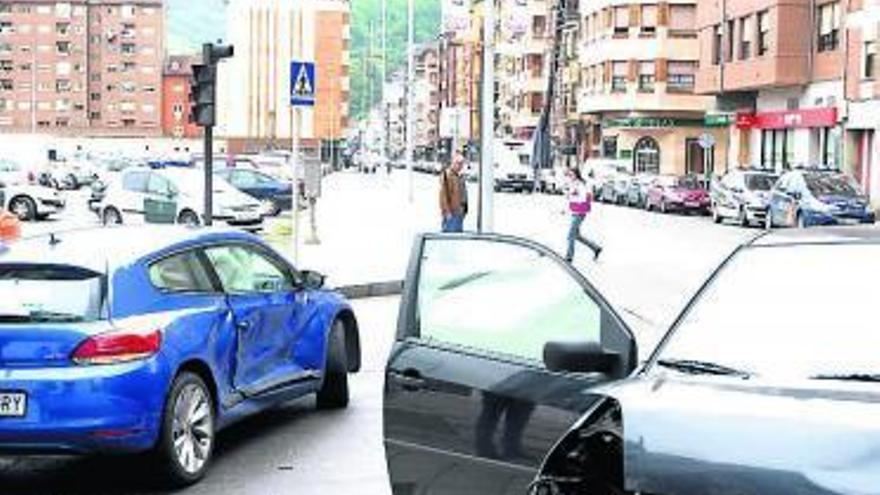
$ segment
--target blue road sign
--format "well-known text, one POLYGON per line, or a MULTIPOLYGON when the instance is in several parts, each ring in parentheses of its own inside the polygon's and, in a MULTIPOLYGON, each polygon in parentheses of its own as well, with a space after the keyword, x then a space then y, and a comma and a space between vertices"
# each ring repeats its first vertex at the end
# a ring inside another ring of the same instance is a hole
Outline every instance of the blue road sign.
POLYGON ((315 106, 316 94, 315 64, 311 62, 296 61, 292 61, 290 75, 290 100, 292 106, 315 106))

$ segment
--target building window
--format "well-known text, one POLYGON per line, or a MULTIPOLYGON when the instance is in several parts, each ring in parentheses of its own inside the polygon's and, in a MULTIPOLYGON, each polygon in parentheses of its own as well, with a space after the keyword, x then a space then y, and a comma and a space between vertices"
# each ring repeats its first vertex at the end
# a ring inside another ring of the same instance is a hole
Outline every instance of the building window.
POLYGON ((877 41, 869 41, 864 43, 864 52, 863 77, 865 79, 873 79, 876 74, 876 70, 877 62, 876 64, 877 41))
POLYGON ((740 60, 746 60, 751 57, 751 51, 752 41, 755 37, 754 24, 754 18, 751 16, 745 16, 740 21, 740 41, 739 48, 740 46, 739 56, 740 60))
POLYGON ((66 23, 58 22, 60 23, 56 23, 56 34, 60 36, 67 36, 70 32, 70 23, 66 23))
POLYGON ((541 39, 545 37, 547 33, 546 24, 547 24, 545 16, 542 16, 534 16, 532 22, 532 37, 536 39, 541 39))
POLYGON ((70 80, 57 80, 55 85, 55 89, 56 93, 70 93, 72 86, 70 80))
POLYGON ((673 4, 669 6, 669 36, 677 38, 691 38, 696 37, 696 5, 673 4))
POLYGON ((94 112, 90 112, 89 117, 90 120, 100 120, 101 118, 101 113, 96 111, 92 111, 94 112))
POLYGON ((689 93, 693 92, 695 83, 695 76, 697 68, 697 62, 693 61, 669 61, 667 65, 668 69, 667 82, 667 90, 670 92, 685 93, 689 93))
POLYGON ((647 36, 653 36, 656 34, 657 18, 657 5, 643 5, 641 9, 641 23, 640 34, 647 36))
POLYGON ((4 21, 0 21, 0 35, 6 35, 15 33, 15 28, 12 22, 4 21))
POLYGON ((101 99, 101 94, 99 93, 91 93, 90 96, 90 100, 94 102, 100 101, 101 99))
POLYGON ((132 43, 123 43, 121 46, 121 52, 125 54, 134 54, 136 51, 136 45, 132 43))
POLYGON ((626 92, 628 69, 628 62, 622 61, 615 61, 612 68, 611 91, 614 92, 626 92))
POLYGON ((769 32, 770 30, 769 15, 768 11, 762 11, 757 14, 758 33, 757 44, 757 56, 763 56, 769 49, 769 32))
POLYGON ((660 170, 660 148, 658 142, 653 137, 645 136, 638 140, 633 151, 634 167, 635 173, 654 174, 659 174, 660 170))
POLYGON ((0 91, 11 91, 14 89, 14 85, 12 80, 10 79, 0 79, 0 91))
POLYGON ((841 20, 840 15, 840 6, 838 2, 833 2, 819 7, 817 16, 819 29, 818 34, 818 45, 817 47, 819 52, 832 51, 837 49, 839 45, 839 33, 841 20))
POLYGON ((726 30, 727 40, 725 52, 725 59, 727 62, 731 62, 734 60, 735 48, 735 29, 736 21, 734 20, 727 21, 726 30))
POLYGON ((614 25, 614 37, 624 37, 628 36, 629 30, 629 6, 618 6, 613 9, 614 25))
POLYGON ((60 41, 56 43, 56 50, 58 54, 63 55, 69 55, 71 52, 71 43, 67 41, 60 41))
POLYGON ((639 73, 638 88, 640 92, 653 93, 655 88, 655 66, 654 62, 639 62, 639 73))
POLYGON ((0 71, 8 73, 12 72, 14 69, 14 64, 12 60, 0 60, 0 71))
POLYGON ((721 64, 722 60, 722 52, 723 36, 721 26, 720 24, 713 27, 713 35, 712 58, 712 62, 715 66, 721 64))
POLYGON ((5 4, 0 4, 0 15, 9 14, 13 13, 12 5, 7 3, 3 3, 5 4))

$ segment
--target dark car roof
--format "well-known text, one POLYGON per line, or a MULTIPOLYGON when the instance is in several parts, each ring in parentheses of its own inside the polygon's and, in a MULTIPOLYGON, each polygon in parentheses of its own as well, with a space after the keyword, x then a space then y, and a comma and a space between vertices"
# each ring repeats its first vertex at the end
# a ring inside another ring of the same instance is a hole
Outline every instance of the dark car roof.
POLYGON ((880 244, 880 228, 868 226, 864 227, 833 227, 802 229, 791 229, 777 230, 759 236, 748 244, 752 246, 771 246, 833 244, 880 244))
POLYGON ((53 263, 79 266, 103 273, 108 269, 130 263, 156 252, 185 243, 204 241, 254 240, 255 236, 231 229, 195 228, 172 226, 149 225, 147 226, 93 227, 70 230, 24 238, 0 251, 0 263, 12 262, 21 263, 53 263), (53 235, 56 241, 52 242, 53 235))

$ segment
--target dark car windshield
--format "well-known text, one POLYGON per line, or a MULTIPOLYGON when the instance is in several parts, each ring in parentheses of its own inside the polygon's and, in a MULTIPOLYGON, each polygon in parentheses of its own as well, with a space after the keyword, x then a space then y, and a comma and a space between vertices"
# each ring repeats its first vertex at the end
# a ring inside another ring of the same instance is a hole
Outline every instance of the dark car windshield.
POLYGON ((697 180, 693 177, 679 177, 676 186, 680 188, 687 189, 699 189, 700 186, 697 180))
POLYGON ((79 267, 56 265, 24 264, 0 264, 0 324, 62 322, 85 322, 98 320, 101 316, 101 308, 105 293, 104 277, 99 273, 79 267))
POLYGON ((746 189, 753 191, 770 191, 776 183, 777 178, 774 176, 763 174, 749 174, 745 176, 746 189))
POLYGON ((859 191, 850 179, 846 176, 838 174, 806 174, 805 179, 808 188, 814 196, 838 196, 855 197, 860 195, 859 191))
POLYGON ((880 274, 880 264, 874 262, 880 255, 879 245, 813 245, 792 247, 757 247, 748 249, 737 255, 699 299, 660 355, 660 360, 673 363, 709 363, 716 368, 733 370, 751 376, 804 379, 821 377, 880 376, 880 362, 877 358, 880 336, 873 318, 874 296, 870 288, 880 274))

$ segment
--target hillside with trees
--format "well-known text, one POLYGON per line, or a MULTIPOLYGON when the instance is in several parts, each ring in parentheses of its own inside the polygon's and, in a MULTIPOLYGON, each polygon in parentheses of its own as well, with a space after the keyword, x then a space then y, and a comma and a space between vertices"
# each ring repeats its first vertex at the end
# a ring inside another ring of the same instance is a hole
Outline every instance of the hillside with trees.
MULTIPOLYGON (((351 115, 356 119, 364 116, 369 108, 381 101, 381 32, 382 9, 381 0, 357 0, 352 3, 351 88, 351 115)), ((388 0, 388 35, 387 42, 389 75, 406 67, 407 19, 407 0, 388 0)), ((441 2, 437 0, 415 0, 415 35, 417 44, 437 38, 441 21, 441 2)))

